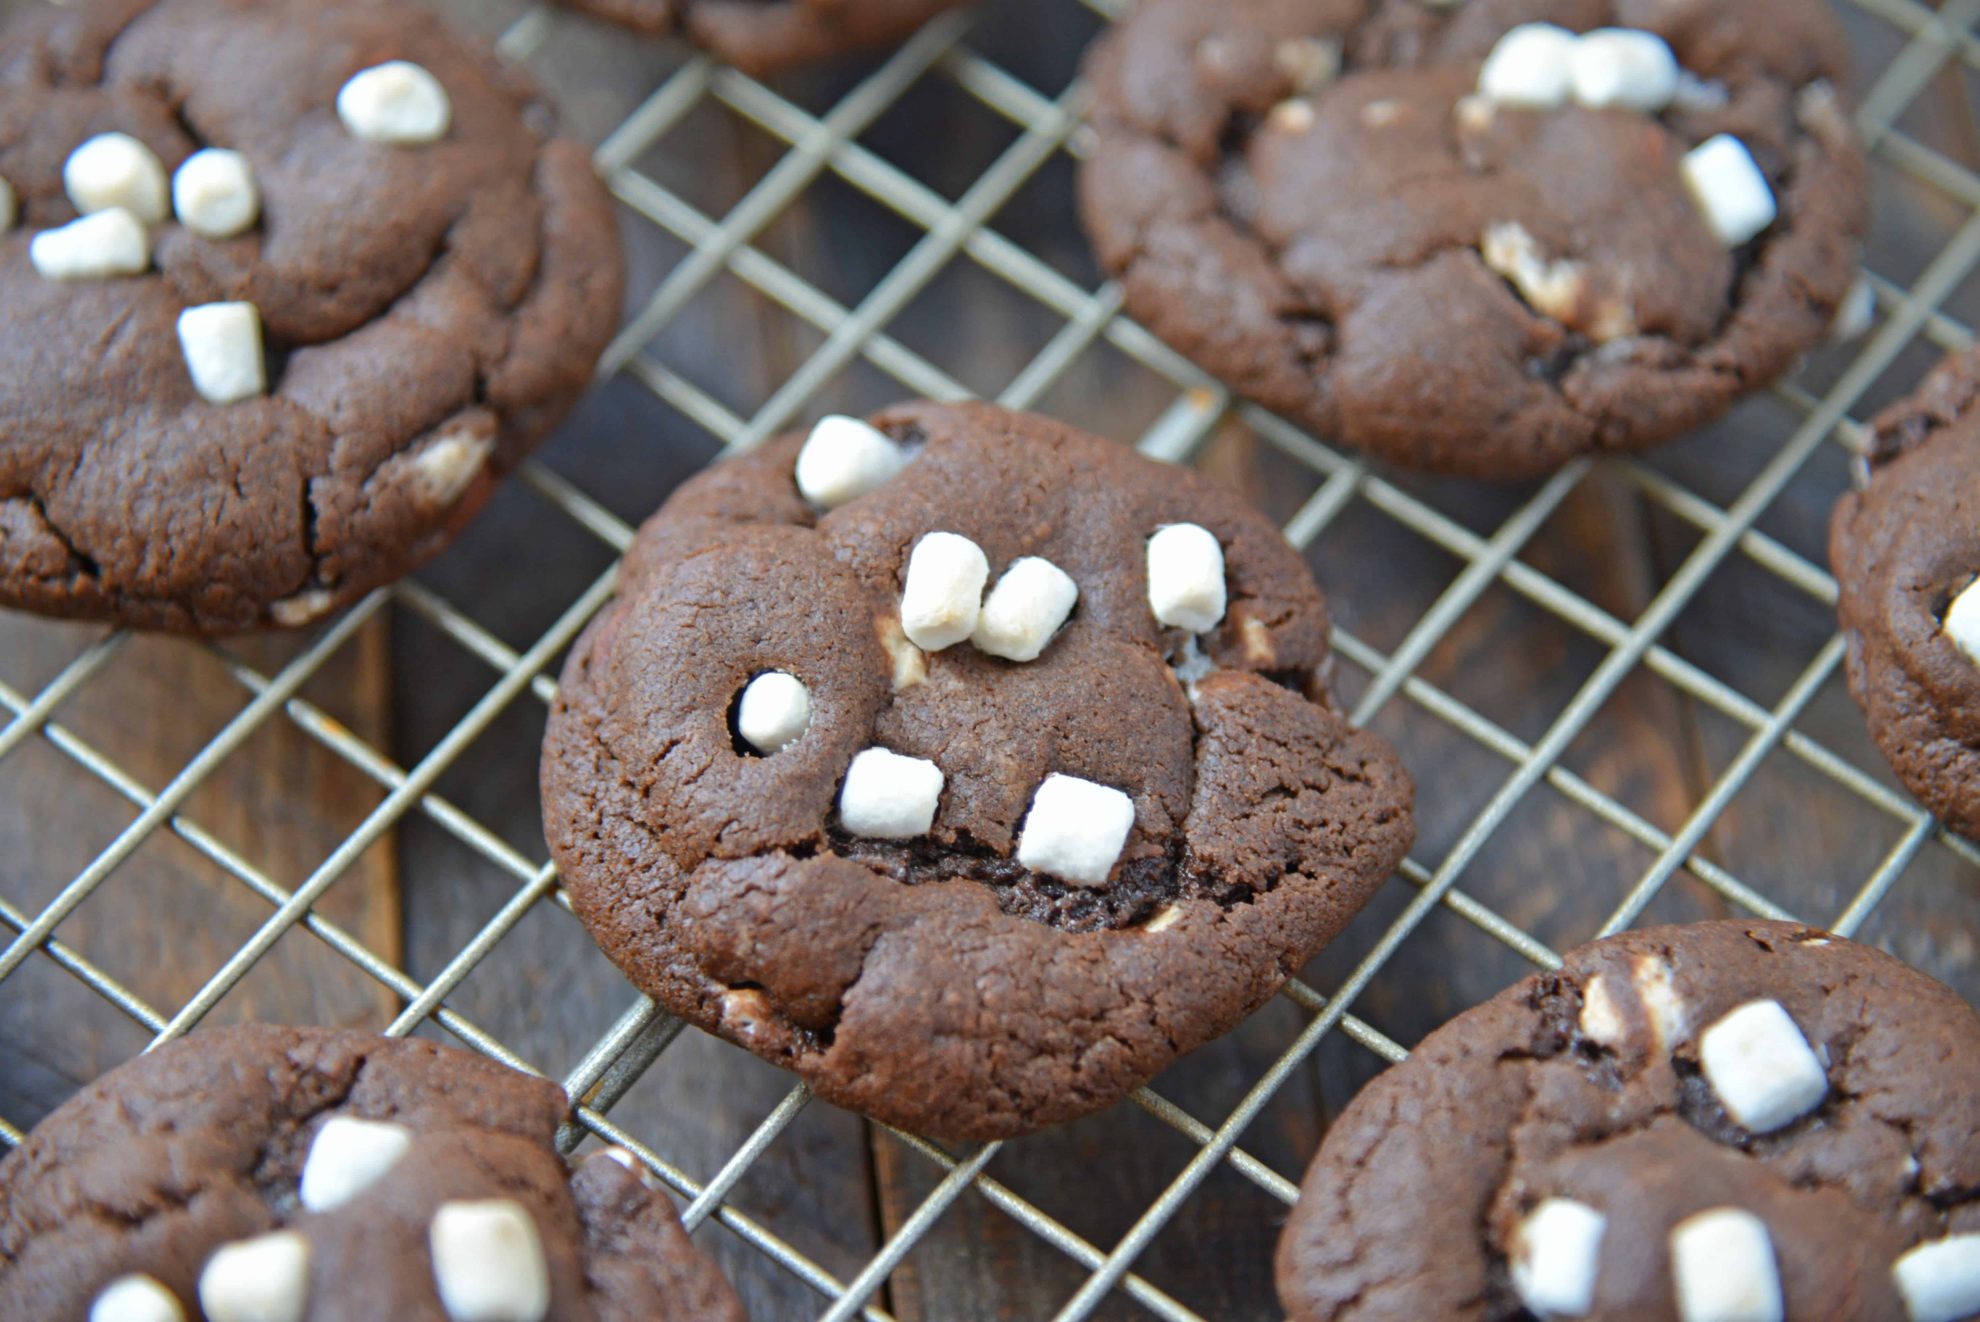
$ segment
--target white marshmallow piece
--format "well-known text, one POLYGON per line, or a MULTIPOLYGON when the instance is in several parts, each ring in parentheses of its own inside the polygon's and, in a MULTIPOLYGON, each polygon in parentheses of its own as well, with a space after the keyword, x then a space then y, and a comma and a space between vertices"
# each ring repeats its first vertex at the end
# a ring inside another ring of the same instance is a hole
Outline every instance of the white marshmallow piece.
POLYGON ((198 1283, 199 1302, 209 1322, 301 1322, 307 1310, 309 1286, 309 1244, 298 1232, 278 1232, 224 1246, 207 1261, 198 1283))
POLYGON ((451 103, 443 86, 429 71, 409 61, 391 61, 357 73, 341 89, 336 100, 337 113, 348 131, 357 139, 402 146, 428 144, 445 136, 451 124, 451 103))
POLYGON ((429 1245, 436 1284, 444 1310, 453 1322, 538 1322, 549 1313, 550 1289, 547 1262, 536 1225, 524 1207, 511 1199, 444 1203, 435 1213, 429 1229, 429 1245))
POLYGON ((1528 1309, 1543 1317, 1577 1317, 1586 1315, 1593 1306, 1600 1246, 1606 1227, 1606 1216, 1586 1205, 1566 1198, 1549 1198, 1541 1202, 1516 1228, 1510 1261, 1511 1283, 1528 1309))
POLYGON ((1740 247, 1766 230, 1776 219, 1777 207, 1771 187, 1748 148, 1738 138, 1719 133, 1685 155, 1680 168, 1685 183, 1711 232, 1727 247, 1740 247))
POLYGON ((53 280, 96 280, 143 274, 151 264, 150 237, 142 222, 126 209, 114 208, 84 216, 66 225, 36 234, 30 244, 30 262, 42 277, 53 280))
POLYGON ((260 216, 260 196, 250 163, 243 154, 230 150, 210 148, 197 151, 182 163, 171 179, 174 210, 184 228, 209 239, 232 238, 253 228, 260 216))
POLYGON ((879 430, 860 420, 835 415, 823 418, 813 427, 796 461, 795 479, 801 495, 811 504, 828 511, 879 488, 896 476, 908 462, 908 453, 879 430))
POLYGON ((1584 33, 1575 44, 1568 59, 1573 96, 1581 104, 1593 108, 1618 107, 1655 115, 1667 108, 1677 93, 1681 71, 1677 58, 1666 41, 1653 33, 1636 29, 1608 28, 1584 33))
POLYGON ((17 195, 11 184, 5 178, 0 178, 0 235, 9 232, 17 225, 19 211, 17 195))
POLYGON ((926 652, 937 652, 970 638, 976 627, 990 567, 983 551, 969 539, 950 532, 933 532, 919 539, 910 555, 901 604, 902 629, 910 641, 926 652))
POLYGON ((744 689, 737 709, 737 730, 744 741, 766 756, 780 752, 798 739, 808 727, 812 709, 808 689, 799 679, 785 672, 769 672, 756 676, 744 689))
POLYGON ((1147 551, 1149 602, 1156 619, 1165 626, 1182 628, 1194 633, 1208 632, 1221 622, 1227 605, 1223 549, 1214 534, 1196 524, 1178 524, 1162 527, 1148 540, 1147 551))
POLYGON ((883 839, 910 839, 927 833, 932 826, 946 778, 936 763, 899 754, 883 748, 870 748, 857 755, 849 766, 839 799, 840 826, 855 837, 883 839))
POLYGON ((1947 637, 1976 664, 1980 666, 1980 577, 1967 587, 1950 603, 1943 622, 1943 629, 1947 637))
POLYGON ((1965 1233, 1921 1244, 1901 1256, 1893 1266, 1893 1280, 1907 1307, 1911 1322, 1954 1322, 1980 1313, 1980 1234, 1965 1233))
POLYGON ((65 191, 78 212, 86 215, 121 207, 149 226, 163 222, 168 216, 168 186, 164 167, 152 149, 128 134, 113 132, 95 136, 78 147, 66 160, 63 173, 65 191))
POLYGON ((215 404, 232 403, 265 394, 267 384, 260 315, 252 303, 230 302, 203 305, 183 310, 178 321, 178 334, 188 371, 200 396, 215 404))
POLYGON ((1497 104, 1536 109, 1553 109, 1565 104, 1571 88, 1571 58, 1577 42, 1576 34, 1550 23, 1527 23, 1512 28, 1500 39, 1481 67, 1477 91, 1497 104))
POLYGON ((1669 1234, 1673 1276, 1681 1322, 1784 1322, 1784 1307, 1774 1251, 1765 1223, 1745 1210, 1725 1207, 1697 1214, 1678 1224, 1669 1234))
POLYGON ((313 1140, 300 1180, 299 1197, 303 1207, 312 1212, 325 1212, 346 1202, 379 1181, 404 1155, 411 1146, 412 1134, 401 1125, 337 1115, 324 1123, 313 1140))
POLYGON ((1044 558, 1026 557, 1014 562, 1000 578, 983 603, 971 641, 987 654, 1026 664, 1040 656, 1070 614, 1078 598, 1078 587, 1071 577, 1044 558))
POLYGON ((122 1277, 112 1282, 99 1293, 91 1306, 88 1322, 185 1322, 185 1314, 177 1298, 158 1281, 147 1275, 135 1274, 122 1277))
POLYGON ((1104 886, 1125 845, 1136 816, 1132 799, 1120 790, 1072 776, 1052 774, 1039 786, 1023 824, 1016 856, 1020 865, 1086 887, 1104 886))
POLYGON ((1778 1002, 1767 1000, 1743 1004, 1703 1031, 1699 1039, 1700 1062, 1705 1077, 1733 1120, 1751 1133, 1762 1134, 1773 1132, 1813 1110, 1827 1095, 1828 1083, 1824 1067, 1791 1017, 1778 1002))

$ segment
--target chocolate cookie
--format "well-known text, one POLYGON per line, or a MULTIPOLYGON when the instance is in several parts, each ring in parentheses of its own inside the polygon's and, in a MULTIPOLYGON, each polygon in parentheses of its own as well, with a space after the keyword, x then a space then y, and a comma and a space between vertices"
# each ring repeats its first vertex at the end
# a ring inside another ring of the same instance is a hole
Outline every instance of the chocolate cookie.
POLYGON ((0 432, 0 602, 44 612, 201 633, 305 623, 405 572, 441 547, 581 392, 618 315, 621 272, 611 206, 580 144, 545 136, 549 113, 528 80, 413 5, 346 0, 82 0, 65 8, 44 7, 0 38, 0 219, 19 221, 0 242, 0 432))
POLYGON ((1839 502, 1831 527, 1831 557, 1838 581, 1850 687, 1868 714, 1872 735, 1907 788, 1954 830, 1980 840, 1980 585, 1980 350, 1953 356, 1934 371, 1917 395, 1885 412, 1872 426, 1867 485, 1839 502))
POLYGON ((1305 566, 1272 525, 1227 490, 1043 418, 981 405, 918 404, 863 422, 837 417, 698 476, 643 528, 622 570, 618 597, 574 647, 549 724, 542 775, 546 833, 577 913, 631 980, 676 1013, 797 1072, 824 1098, 917 1132, 969 1140, 1017 1134, 1101 1109, 1244 1017, 1333 936, 1399 862, 1412 838, 1411 785, 1385 742, 1351 728, 1328 704, 1328 616, 1305 566))
POLYGON ((959 7, 968 0, 601 0, 563 0, 567 5, 654 35, 679 35, 743 70, 759 76, 849 51, 904 39, 939 11, 959 7))
POLYGON ((1735 921, 1644 930, 1593 943, 1446 1025, 1360 1094, 1329 1130, 1278 1249, 1278 1290, 1294 1322, 1330 1319, 1686 1318, 1686 1322, 1799 1319, 1948 1322, 1980 1312, 1980 1018, 1952 992, 1884 954, 1795 924, 1735 921))
POLYGON ((1540 474, 1583 453, 1648 447, 1710 420, 1743 393, 1776 379, 1826 332, 1851 285, 1865 214, 1865 164, 1839 93, 1848 47, 1822 0, 1467 0, 1144 0, 1091 56, 1098 144, 1081 172, 1082 214, 1103 266, 1121 281, 1130 312, 1234 389, 1314 431, 1413 467, 1487 477, 1540 474))
POLYGON ((669 1198, 642 1179, 630 1154, 614 1149, 567 1168, 554 1143, 571 1105, 557 1085, 456 1049, 359 1033, 254 1025, 203 1032, 160 1048, 104 1076, 46 1118, 0 1166, 0 1317, 101 1322, 307 1322, 311 1319, 392 1319, 396 1322, 629 1322, 671 1318, 739 1321, 743 1314, 727 1283, 691 1246, 669 1198))

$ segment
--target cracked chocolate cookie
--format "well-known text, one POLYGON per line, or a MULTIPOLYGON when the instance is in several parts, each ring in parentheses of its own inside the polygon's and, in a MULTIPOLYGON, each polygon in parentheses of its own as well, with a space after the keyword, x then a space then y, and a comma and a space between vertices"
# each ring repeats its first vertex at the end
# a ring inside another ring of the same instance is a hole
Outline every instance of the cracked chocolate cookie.
POLYGON ((1679 1318, 1692 1322, 1780 1322, 1781 1318, 1946 1322, 1980 1313, 1980 1018, 1951 991, 1884 954, 1796 924, 1736 921, 1644 930, 1593 943, 1446 1025, 1356 1098, 1329 1130, 1278 1249, 1278 1289, 1293 1321, 1394 1319, 1679 1318))
POLYGON ((1866 483, 1840 501, 1831 527, 1831 556, 1838 583, 1850 686, 1867 714, 1873 736, 1903 783, 1953 830, 1980 840, 1980 351, 1968 351, 1942 363, 1913 398, 1888 410, 1872 425, 1866 483))
POLYGON ((0 352, 0 602, 46 613, 205 633, 305 624, 412 568, 441 547, 582 391, 619 312, 620 262, 610 204, 580 144, 547 136, 548 110, 526 78, 414 6, 358 0, 88 0, 23 19, 0 37, 1 298, 8 309, 0 352))
POLYGON ((1121 281, 1129 312, 1234 389, 1310 429, 1411 467, 1493 478, 1544 473, 1581 454, 1649 447, 1714 418, 1742 394, 1776 379, 1827 332, 1851 285, 1866 210, 1864 162, 1839 91, 1848 48, 1822 0, 1466 0, 1144 0, 1090 57, 1098 144, 1081 171, 1082 216, 1104 267, 1121 281))
POLYGON ((968 0, 562 0, 566 5, 653 35, 678 35, 745 71, 759 76, 850 51, 902 40, 937 13, 960 6, 968 0))
POLYGON ((622 569, 618 595, 573 649, 549 723, 542 774, 546 834, 576 910, 606 953, 644 990, 679 1015, 796 1071, 825 1099, 923 1134, 969 1140, 1014 1135, 1101 1109, 1250 1013, 1343 926, 1401 859, 1412 837, 1411 784, 1384 741, 1351 728, 1328 702, 1328 616, 1305 566, 1272 525, 1230 491, 1044 418, 982 405, 914 404, 864 422, 838 417, 697 476, 642 529, 622 569))
POLYGON ((625 1322, 672 1318, 740 1322, 742 1312, 726 1281, 693 1248, 667 1195, 643 1179, 631 1154, 614 1148, 568 1168, 554 1141, 571 1105, 557 1085, 457 1049, 360 1033, 253 1025, 202 1032, 144 1055, 96 1081, 48 1117, 0 1165, 0 1318, 109 1322, 308 1322, 312 1319, 392 1319, 396 1322, 625 1322))

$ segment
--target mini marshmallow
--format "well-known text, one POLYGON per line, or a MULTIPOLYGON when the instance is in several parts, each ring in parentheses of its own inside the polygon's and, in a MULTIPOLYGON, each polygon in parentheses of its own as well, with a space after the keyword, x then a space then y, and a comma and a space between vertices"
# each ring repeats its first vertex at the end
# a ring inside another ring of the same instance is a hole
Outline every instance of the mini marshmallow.
POLYGON ((1147 558, 1149 598, 1152 611, 1161 624, 1200 633, 1215 628, 1225 614, 1227 599, 1223 550, 1215 535, 1195 524, 1174 524, 1159 529, 1148 541, 1147 558))
POLYGON ((299 1197, 303 1207, 312 1212, 328 1211, 356 1196, 381 1179, 411 1147, 412 1134, 401 1125, 347 1116, 333 1116, 318 1131, 307 1156, 300 1182, 299 1197))
POLYGON ((162 223, 168 215, 168 187, 164 167, 154 152, 145 144, 127 134, 112 132, 91 138, 73 151, 64 165, 63 178, 66 193, 78 212, 87 215, 116 208, 127 210, 145 225, 162 223))
POLYGON ((1683 1039, 1689 1028, 1689 1007, 1677 992, 1672 981, 1670 965, 1651 955, 1637 955, 1632 962, 1632 978, 1639 998, 1649 1018, 1653 1035, 1660 1048, 1683 1039))
POLYGON ((185 1314, 177 1298, 158 1281, 148 1275, 132 1274, 115 1280, 98 1294, 91 1307, 87 1322, 185 1322, 185 1314))
POLYGON ((1784 1308, 1774 1251, 1766 1225, 1757 1217, 1741 1209, 1725 1207, 1694 1215, 1673 1228, 1669 1238, 1674 1283, 1681 1322, 1783 1322, 1784 1308))
POLYGON ((799 679, 785 672, 769 672, 756 676, 744 689, 737 709, 737 730, 742 739, 762 754, 771 755, 780 752, 798 739, 808 727, 812 710, 808 689, 799 679))
POLYGON ((917 541, 910 555, 900 609, 903 630, 910 641, 925 651, 937 652, 969 638, 977 625, 989 570, 986 555, 972 540, 950 532, 933 532, 917 541))
POLYGON ((208 1259, 198 1282, 199 1302, 209 1322, 301 1322, 308 1308, 310 1246, 300 1234, 286 1230, 223 1246, 208 1259))
POLYGON ((1310 93, 1333 82, 1341 69, 1342 47, 1341 42, 1309 37, 1282 39, 1273 49, 1274 68, 1291 83, 1295 93, 1310 93))
POLYGON ((1052 563, 1036 556, 1018 560, 1007 569, 983 603, 971 639, 977 647, 988 654, 1016 662, 1031 662, 1038 657, 1063 625, 1078 600, 1078 587, 1072 578, 1052 563))
POLYGON ((1825 1070, 1794 1021, 1777 1001, 1765 1000, 1743 1004, 1706 1029, 1699 1037, 1699 1058, 1704 1075, 1732 1119, 1753 1134, 1771 1133, 1806 1114, 1820 1104, 1829 1091, 1825 1070))
POLYGON ((1976 664, 1980 666, 1980 577, 1969 585, 1954 598, 1948 608, 1943 621, 1943 629, 1947 637, 1976 664))
POLYGON ((901 755, 882 748, 869 748, 856 755, 848 769, 839 799, 840 826, 854 836, 882 839, 907 839, 926 834, 932 826, 946 778, 934 762, 901 755))
POLYGON ((1578 1020, 1579 1031, 1586 1037, 1599 1045, 1613 1047, 1621 1043, 1627 1032, 1627 1023, 1609 988, 1607 979, 1599 975, 1590 979, 1583 990, 1583 1004, 1578 1020))
POLYGON ((1570 61, 1577 41, 1576 34, 1550 23, 1527 23, 1512 28, 1500 39, 1481 67, 1477 90, 1490 100, 1502 104, 1537 109, 1559 108, 1566 100, 1571 86, 1570 61))
POLYGON ((1845 343, 1859 338, 1868 332, 1875 323, 1877 312, 1877 300, 1875 291, 1866 275, 1860 273, 1840 304, 1830 327, 1829 338, 1833 343, 1845 343))
POLYGON ((1653 33, 1634 29, 1608 28, 1585 33, 1575 42, 1569 57, 1570 79, 1575 100, 1592 108, 1619 107, 1655 115, 1668 107, 1678 91, 1681 68, 1667 41, 1653 33))
POLYGON ((537 1227, 524 1207, 511 1199, 443 1203, 435 1212, 428 1232, 435 1281, 443 1307, 453 1322, 539 1322, 549 1311, 550 1289, 547 1263, 537 1227))
POLYGON ((357 139, 396 145, 416 145, 434 142, 445 136, 451 123, 451 105, 443 85, 426 69, 406 61, 391 61, 358 73, 345 83, 336 99, 337 113, 348 131, 357 139))
POLYGON ((1549 1198, 1540 1203, 1515 1229, 1509 1267, 1514 1288, 1528 1309, 1541 1316, 1583 1316, 1590 1311, 1594 1299, 1600 1246, 1606 1227, 1606 1217, 1589 1206, 1566 1198, 1549 1198))
POLYGON ((795 478, 800 494, 812 504, 828 511, 877 489, 895 477, 909 461, 907 452, 879 430, 862 421, 837 415, 823 418, 812 429, 796 460, 795 478))
POLYGON ((91 214, 58 228, 37 233, 30 243, 30 261, 40 275, 51 280, 93 280, 141 274, 150 267, 150 238, 143 224, 131 212, 117 207, 91 214))
POLYGON ((235 151, 210 148, 196 152, 183 162, 172 177, 173 208, 183 226, 194 233, 212 239, 232 238, 253 228, 260 216, 260 196, 250 163, 244 155, 235 151))
POLYGON ((0 233, 10 232, 18 222, 18 202, 16 193, 11 184, 4 178, 0 178, 0 233))
POLYGON ((215 404, 229 404, 264 394, 267 386, 260 315, 254 304, 242 302, 206 304, 184 310, 178 320, 178 334, 187 368, 195 387, 202 397, 215 404))
POLYGON ((1776 219, 1777 207, 1770 185, 1747 147, 1732 135, 1718 134, 1687 153, 1681 164, 1682 177, 1711 232, 1727 247, 1740 247, 1768 228, 1776 219))
POLYGON ((1040 785, 1023 823, 1016 858, 1023 866, 1079 885, 1097 887, 1105 885, 1135 822, 1133 799, 1120 790, 1071 776, 1052 774, 1040 785))
POLYGON ((1980 1234, 1965 1233, 1921 1244, 1902 1255, 1893 1266, 1893 1280, 1907 1307, 1911 1322, 1954 1322, 1980 1313, 1980 1234))
POLYGON ((444 509, 458 501, 482 471, 494 447, 492 437, 463 429, 442 435, 428 444, 411 459, 409 467, 413 488, 422 501, 431 508, 444 509))

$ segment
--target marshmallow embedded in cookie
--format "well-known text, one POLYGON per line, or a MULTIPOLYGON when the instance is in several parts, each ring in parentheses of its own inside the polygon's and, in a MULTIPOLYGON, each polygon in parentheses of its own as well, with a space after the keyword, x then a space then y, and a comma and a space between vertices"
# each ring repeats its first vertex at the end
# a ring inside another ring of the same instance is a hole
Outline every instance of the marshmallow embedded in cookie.
POLYGON ((88 139, 69 156, 62 171, 65 191, 78 212, 86 215, 121 207, 147 226, 163 222, 168 214, 168 187, 164 166, 148 146, 127 134, 110 132, 88 139))
POLYGON ((88 214, 66 225, 36 234, 30 244, 30 260, 37 273, 50 280, 93 280, 141 274, 151 266, 150 237, 142 222, 126 209, 114 208, 88 214))
POLYGON ((443 86, 428 70, 408 61, 392 61, 361 71, 345 83, 336 98, 337 113, 348 131, 358 139, 395 145, 418 145, 434 142, 445 136, 451 124, 451 103, 443 86))
POLYGON ((148 1275, 134 1274, 118 1278, 99 1292, 92 1304, 87 1322, 185 1322, 185 1313, 177 1298, 158 1281, 148 1275))
POLYGON ((1678 1224, 1670 1233, 1671 1264, 1681 1322, 1783 1322, 1784 1308, 1774 1249, 1765 1224, 1750 1212, 1730 1207, 1702 1212, 1678 1224))
POLYGON ((197 1282, 200 1305, 209 1322, 302 1322, 308 1306, 310 1253, 307 1241, 298 1232, 282 1231, 223 1246, 209 1258, 197 1282))
POLYGON ((902 627, 909 640, 926 652, 938 652, 970 638, 976 628, 989 571, 987 556, 972 540, 950 532, 932 532, 919 539, 910 554, 900 609, 902 627))
POLYGON ((1899 1258, 1893 1268, 1893 1281, 1904 1300, 1911 1322, 1953 1322, 1980 1314, 1980 1233, 1956 1234, 1915 1246, 1899 1258))
POLYGON ((768 672, 757 676, 745 687, 737 707, 737 731, 741 738, 760 753, 770 755, 781 751, 799 738, 808 727, 812 711, 809 690, 796 677, 784 672, 768 672))
POLYGON ((1000 578, 982 605, 971 639, 980 651, 1015 662, 1031 662, 1041 654, 1072 612, 1079 596, 1075 580, 1049 561, 1038 557, 1025 557, 1012 564, 1000 578))
POLYGON ((255 305, 243 301, 202 305, 184 310, 178 320, 178 334, 187 368, 198 394, 215 404, 232 403, 264 394, 267 384, 260 315, 255 305))
POLYGON ((1552 109, 1565 103, 1572 87, 1571 60, 1577 41, 1575 33, 1549 23, 1529 23, 1516 26, 1502 36, 1482 65, 1477 86, 1479 93, 1493 103, 1535 109, 1552 109))
POLYGON ((322 1212, 337 1207, 376 1183, 402 1158, 411 1145, 412 1133, 398 1124, 337 1115, 326 1121, 314 1137, 300 1180, 299 1199, 306 1210, 322 1212))
POLYGON ((429 1244, 435 1281, 443 1307, 452 1322, 539 1322, 549 1311, 550 1291, 547 1262, 536 1225, 525 1208, 511 1199, 443 1203, 435 1212, 429 1230, 429 1244))
POLYGON ((1980 577, 1957 595, 1949 605, 1943 621, 1944 634, 1976 665, 1980 665, 1980 577))
POLYGON ((18 199, 14 187, 4 178, 0 176, 0 235, 9 232, 17 225, 19 217, 18 199))
POLYGON ((1149 540, 1147 546, 1148 587, 1151 610, 1161 624, 1200 633, 1213 629, 1222 621, 1227 605, 1224 555, 1217 537, 1195 523, 1163 526, 1149 540))
POLYGON ((183 162, 171 178, 174 210, 184 228, 205 238, 220 239, 235 237, 253 228, 260 216, 260 197, 252 168, 244 154, 229 150, 209 148, 194 153, 183 162))
POLYGON ((1748 148, 1738 138, 1721 133, 1700 144, 1684 157, 1680 167, 1683 180, 1710 231, 1727 247, 1741 247, 1772 225, 1778 213, 1773 190, 1748 148))
POLYGON ((910 458, 905 450, 885 434, 859 419, 835 415, 821 419, 809 434, 796 460, 795 479, 801 495, 811 504, 828 511, 883 486, 901 471, 910 458))
POLYGON ((925 834, 931 829, 946 778, 934 762, 902 755, 883 748, 868 748, 856 756, 850 764, 839 797, 840 826, 852 836, 880 839, 909 839, 925 834))
POLYGON ((1572 94, 1578 103, 1593 108, 1617 107, 1654 114, 1667 108, 1677 93, 1681 72, 1677 58, 1665 40, 1648 31, 1610 27, 1585 33, 1575 42, 1568 58, 1572 94))
POLYGON ((1699 1037, 1699 1059, 1704 1076, 1733 1120, 1751 1133, 1762 1134, 1776 1131, 1819 1106, 1828 1093, 1826 1070, 1791 1017, 1777 1001, 1765 1000, 1743 1004, 1704 1030, 1699 1037))
POLYGON ((1549 1198, 1540 1203, 1515 1229, 1509 1263, 1513 1286, 1528 1309, 1543 1317, 1585 1315, 1593 1305, 1600 1247, 1606 1227, 1606 1217, 1589 1206, 1566 1198, 1549 1198))
POLYGON ((1052 774, 1039 786, 1022 827, 1016 857, 1023 866, 1085 887, 1104 886, 1132 830, 1136 813, 1131 797, 1117 789, 1072 776, 1052 774))

